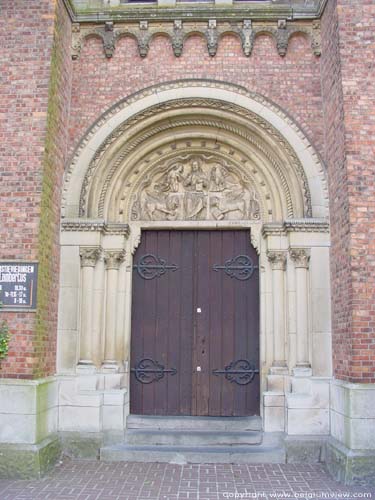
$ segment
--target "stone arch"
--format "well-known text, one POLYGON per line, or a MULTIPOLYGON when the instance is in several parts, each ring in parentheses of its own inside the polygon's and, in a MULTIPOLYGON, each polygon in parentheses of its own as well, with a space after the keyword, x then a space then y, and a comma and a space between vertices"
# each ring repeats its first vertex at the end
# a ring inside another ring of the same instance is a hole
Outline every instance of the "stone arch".
MULTIPOLYGON (((119 210, 120 187, 129 183, 136 187, 150 163, 160 164, 154 157, 166 155, 166 161, 176 152, 187 155, 189 148, 198 156, 210 145, 222 162, 251 179, 258 196, 264 222, 282 221, 286 219, 311 217, 326 218, 328 214, 328 200, 325 170, 314 148, 295 122, 277 106, 258 94, 252 93, 241 87, 221 82, 198 80, 187 80, 163 84, 145 89, 119 102, 99 118, 81 141, 66 172, 63 201, 63 217, 103 218, 111 222, 125 222, 123 208, 119 210), (194 147, 190 138, 194 138, 194 147)), ((126 192, 129 199, 136 196, 135 191, 129 188, 126 192)), ((125 215, 130 213, 128 206, 125 215)))

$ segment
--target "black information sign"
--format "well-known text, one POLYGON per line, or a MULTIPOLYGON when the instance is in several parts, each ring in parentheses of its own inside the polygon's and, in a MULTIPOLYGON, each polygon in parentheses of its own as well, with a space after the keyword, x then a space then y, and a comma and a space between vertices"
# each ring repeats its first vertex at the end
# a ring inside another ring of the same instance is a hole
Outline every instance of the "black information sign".
POLYGON ((1 307, 5 309, 36 309, 36 295, 37 287, 38 263, 22 262, 0 262, 0 299, 1 307))

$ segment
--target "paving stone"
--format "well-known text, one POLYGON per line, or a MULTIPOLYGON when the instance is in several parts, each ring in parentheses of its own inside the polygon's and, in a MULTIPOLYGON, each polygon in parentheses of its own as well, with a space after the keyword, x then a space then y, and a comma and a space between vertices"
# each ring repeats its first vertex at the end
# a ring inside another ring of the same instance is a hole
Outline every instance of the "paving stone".
POLYGON ((27 481, 0 481, 0 500, 215 500, 255 498, 269 500, 277 498, 308 499, 328 498, 334 500, 345 498, 351 500, 362 498, 375 499, 375 489, 347 487, 339 484, 329 476, 322 465, 308 464, 200 464, 176 465, 160 463, 130 463, 66 460, 41 480, 27 481))

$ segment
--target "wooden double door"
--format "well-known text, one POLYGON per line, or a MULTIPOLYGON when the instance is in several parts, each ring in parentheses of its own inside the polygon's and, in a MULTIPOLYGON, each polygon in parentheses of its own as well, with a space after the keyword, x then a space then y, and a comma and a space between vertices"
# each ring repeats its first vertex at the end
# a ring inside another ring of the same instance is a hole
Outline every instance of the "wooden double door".
POLYGON ((134 257, 132 309, 130 406, 131 414, 164 415, 245 416, 259 414, 259 281, 258 256, 250 243, 249 230, 200 230, 192 231, 152 230, 142 232, 142 239, 134 257))

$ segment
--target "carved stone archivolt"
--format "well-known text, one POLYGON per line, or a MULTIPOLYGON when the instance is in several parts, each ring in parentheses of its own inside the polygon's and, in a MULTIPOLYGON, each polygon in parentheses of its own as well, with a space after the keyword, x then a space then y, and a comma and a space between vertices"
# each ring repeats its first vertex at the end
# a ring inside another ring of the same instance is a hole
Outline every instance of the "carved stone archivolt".
POLYGON ((102 39, 104 55, 109 59, 113 56, 118 40, 127 36, 136 39, 140 56, 145 58, 148 54, 150 45, 153 39, 160 35, 169 37, 175 57, 180 57, 183 52, 183 48, 186 41, 191 35, 200 35, 206 40, 208 53, 212 57, 216 55, 220 39, 227 35, 233 35, 240 38, 245 57, 251 55, 256 37, 262 35, 270 35, 275 41, 277 50, 280 56, 285 56, 287 51, 290 38, 298 33, 309 38, 313 53, 317 56, 321 56, 320 22, 316 20, 307 22, 291 22, 284 19, 274 22, 253 22, 249 19, 245 19, 241 22, 219 22, 215 19, 210 19, 206 22, 186 22, 176 19, 173 23, 167 22, 154 24, 144 20, 137 23, 114 23, 110 20, 102 25, 82 24, 74 23, 72 31, 72 58, 78 60, 85 40, 91 37, 97 37, 102 39))
MULTIPOLYGON (((214 153, 218 162, 223 166, 237 167, 237 171, 248 177, 261 206, 262 222, 266 223, 278 220, 308 219, 314 214, 309 184, 305 170, 294 148, 276 128, 261 116, 241 105, 215 98, 203 97, 189 97, 186 88, 192 91, 198 86, 206 95, 207 89, 212 88, 214 94, 223 91, 235 92, 241 102, 248 98, 260 104, 289 124, 291 130, 298 134, 311 157, 310 164, 321 182, 322 196, 320 203, 314 202, 314 207, 326 207, 328 196, 324 167, 311 145, 300 130, 280 108, 259 95, 226 83, 201 80, 193 80, 162 84, 142 90, 120 102, 96 122, 79 144, 66 170, 62 207, 63 218, 83 218, 120 223, 130 222, 135 197, 140 191, 140 183, 154 172, 171 167, 177 156, 183 154, 188 157, 214 153), (93 144, 94 138, 105 122, 117 113, 127 113, 134 104, 146 98, 153 98, 156 92, 172 92, 182 93, 182 98, 176 98, 153 104, 144 110, 132 113, 107 135, 104 141, 93 144), (89 162, 82 163, 83 153, 90 143, 89 162), (176 139, 181 137, 182 145, 177 144, 176 139)), ((223 214, 223 200, 216 217, 224 217, 223 221, 238 217, 238 213, 231 211, 223 214)), ((181 217, 180 212, 164 214, 166 218, 181 217)), ((184 176, 188 171, 188 165, 184 166, 184 176)), ((314 196, 321 196, 315 188, 314 196)), ((210 211, 211 220, 217 220, 210 211)), ((177 22, 176 29, 181 29, 177 22)), ((211 198, 211 191, 206 197, 211 198)))
POLYGON ((202 154, 191 156, 178 156, 168 164, 160 168, 144 181, 135 197, 131 210, 131 220, 163 220, 167 221, 182 220, 260 220, 260 205, 258 196, 250 181, 240 174, 235 167, 218 160, 212 156, 202 154))

